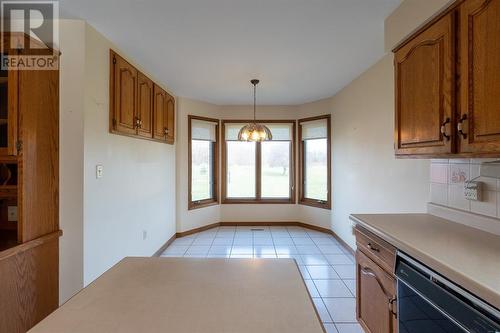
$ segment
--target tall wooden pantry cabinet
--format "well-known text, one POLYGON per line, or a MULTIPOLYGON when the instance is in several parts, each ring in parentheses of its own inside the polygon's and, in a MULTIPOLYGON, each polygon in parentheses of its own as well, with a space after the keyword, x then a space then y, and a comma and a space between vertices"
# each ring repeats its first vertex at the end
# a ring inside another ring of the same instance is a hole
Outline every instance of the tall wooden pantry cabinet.
MULTIPOLYGON (((58 285, 59 257, 58 240, 61 233, 58 220, 59 208, 59 70, 1 70, 0 75, 0 332, 10 333, 25 332, 58 307, 58 285)), ((3 41, 9 42, 9 38, 29 38, 21 35, 16 37, 6 36, 3 41)), ((24 51, 17 53, 22 55, 24 51)))

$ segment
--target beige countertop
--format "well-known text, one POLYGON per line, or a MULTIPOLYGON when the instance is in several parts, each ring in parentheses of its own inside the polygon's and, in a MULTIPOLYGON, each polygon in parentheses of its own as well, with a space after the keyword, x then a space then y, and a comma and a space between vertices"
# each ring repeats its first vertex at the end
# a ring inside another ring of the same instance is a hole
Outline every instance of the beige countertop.
POLYGON ((106 332, 135 333, 139 332, 204 333, 235 333, 274 332, 319 333, 324 331, 294 259, 205 259, 183 258, 125 258, 28 332, 35 333, 95 333, 106 332))
POLYGON ((500 236, 483 231, 427 214, 385 214, 363 215, 351 215, 352 220, 358 223, 382 238, 397 248, 423 263, 458 285, 500 309, 500 236))

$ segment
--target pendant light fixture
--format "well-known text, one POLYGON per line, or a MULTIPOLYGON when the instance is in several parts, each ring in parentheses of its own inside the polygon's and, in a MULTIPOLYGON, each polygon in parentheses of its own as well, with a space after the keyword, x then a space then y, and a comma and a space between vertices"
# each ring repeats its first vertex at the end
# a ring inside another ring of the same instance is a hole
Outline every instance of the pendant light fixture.
POLYGON ((238 134, 238 141, 259 142, 268 140, 272 140, 272 134, 269 128, 262 124, 258 124, 256 121, 256 87, 259 82, 256 78, 250 81, 254 88, 254 103, 253 107, 254 115, 253 122, 246 125, 241 128, 238 134))

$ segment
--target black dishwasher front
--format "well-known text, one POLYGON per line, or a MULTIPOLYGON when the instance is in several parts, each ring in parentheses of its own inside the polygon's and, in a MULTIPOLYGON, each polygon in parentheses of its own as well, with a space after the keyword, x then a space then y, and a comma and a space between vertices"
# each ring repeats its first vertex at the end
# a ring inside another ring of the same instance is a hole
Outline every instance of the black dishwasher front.
POLYGON ((420 263, 402 253, 398 253, 396 268, 396 274, 398 287, 398 319, 399 333, 500 333, 500 317, 498 309, 492 307, 450 282, 420 263))

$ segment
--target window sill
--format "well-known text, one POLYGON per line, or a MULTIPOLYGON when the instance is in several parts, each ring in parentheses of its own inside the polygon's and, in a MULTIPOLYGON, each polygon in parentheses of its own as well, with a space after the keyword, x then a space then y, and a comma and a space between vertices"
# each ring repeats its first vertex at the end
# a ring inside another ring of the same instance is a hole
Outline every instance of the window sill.
POLYGON ((191 201, 188 205, 188 210, 193 210, 201 208, 210 207, 210 206, 219 205, 219 200, 209 199, 208 200, 204 200, 192 202, 191 201))
POLYGON ((295 204, 295 201, 291 199, 258 199, 260 200, 252 199, 227 199, 227 198, 222 200, 222 204, 295 204))
POLYGON ((328 202, 324 202, 316 200, 307 199, 303 199, 299 201, 299 204, 322 209, 331 210, 331 204, 328 202))

